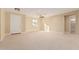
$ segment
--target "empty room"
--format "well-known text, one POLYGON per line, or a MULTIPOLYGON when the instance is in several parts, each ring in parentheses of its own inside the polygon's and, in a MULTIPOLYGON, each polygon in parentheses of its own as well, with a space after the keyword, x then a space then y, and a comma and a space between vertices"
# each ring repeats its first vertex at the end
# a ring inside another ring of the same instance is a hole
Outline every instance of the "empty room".
POLYGON ((79 8, 0 8, 0 50, 78 50, 79 48, 79 8))

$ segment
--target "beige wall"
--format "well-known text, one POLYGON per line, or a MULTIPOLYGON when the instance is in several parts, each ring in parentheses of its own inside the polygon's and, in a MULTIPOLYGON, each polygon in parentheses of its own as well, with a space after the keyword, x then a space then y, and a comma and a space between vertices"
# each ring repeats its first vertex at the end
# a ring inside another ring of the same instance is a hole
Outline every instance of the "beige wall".
POLYGON ((10 13, 9 12, 5 12, 5 20, 6 18, 5 23, 5 32, 7 35, 10 31, 10 13))
POLYGON ((77 13, 77 20, 76 29, 76 33, 79 33, 79 10, 77 13))
POLYGON ((33 31, 32 24, 32 17, 26 16, 25 21, 25 30, 26 32, 30 32, 33 31))
POLYGON ((65 29, 64 28, 65 32, 69 32, 69 16, 65 16, 65 20, 64 18, 65 22, 64 21, 65 24, 64 25, 66 26, 64 27, 65 29))
POLYGON ((0 10, 0 40, 1 38, 1 8, 0 10))
POLYGON ((50 26, 50 31, 59 32, 64 32, 64 16, 62 15, 55 15, 57 16, 52 16, 48 18, 49 28, 50 26))
POLYGON ((3 39, 5 35, 5 13, 3 9, 1 9, 1 39, 3 39))

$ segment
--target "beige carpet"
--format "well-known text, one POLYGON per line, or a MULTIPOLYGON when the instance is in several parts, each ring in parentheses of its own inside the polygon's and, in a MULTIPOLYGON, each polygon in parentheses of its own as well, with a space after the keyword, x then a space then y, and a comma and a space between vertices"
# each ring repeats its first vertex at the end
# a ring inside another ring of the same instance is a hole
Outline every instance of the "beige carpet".
POLYGON ((7 49, 16 50, 16 49, 23 50, 63 50, 63 49, 67 50, 65 49, 70 50, 75 49, 79 49, 79 34, 69 34, 63 33, 49 32, 29 32, 31 33, 26 33, 20 34, 10 35, 6 36, 2 42, 0 42, 0 49, 5 50, 3 49, 7 50, 5 49, 9 50, 7 49))

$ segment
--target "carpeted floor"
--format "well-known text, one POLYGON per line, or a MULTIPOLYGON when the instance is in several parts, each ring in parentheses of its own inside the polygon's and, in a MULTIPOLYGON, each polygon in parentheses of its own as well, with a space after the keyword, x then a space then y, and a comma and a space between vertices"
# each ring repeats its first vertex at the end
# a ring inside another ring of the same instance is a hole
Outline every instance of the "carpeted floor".
POLYGON ((29 33, 25 33, 19 34, 9 35, 5 37, 3 41, 0 42, 0 49, 3 50, 11 50, 9 49, 14 50, 72 50, 76 49, 74 50, 79 49, 79 34, 69 34, 65 33, 51 32, 31 32, 29 33))

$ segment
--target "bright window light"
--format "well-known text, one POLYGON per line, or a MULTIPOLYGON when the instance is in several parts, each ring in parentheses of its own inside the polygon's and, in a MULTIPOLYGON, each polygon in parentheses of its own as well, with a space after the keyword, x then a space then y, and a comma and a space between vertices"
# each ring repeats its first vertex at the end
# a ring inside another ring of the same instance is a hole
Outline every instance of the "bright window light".
POLYGON ((32 21, 32 25, 33 27, 37 27, 37 19, 33 18, 32 21))

